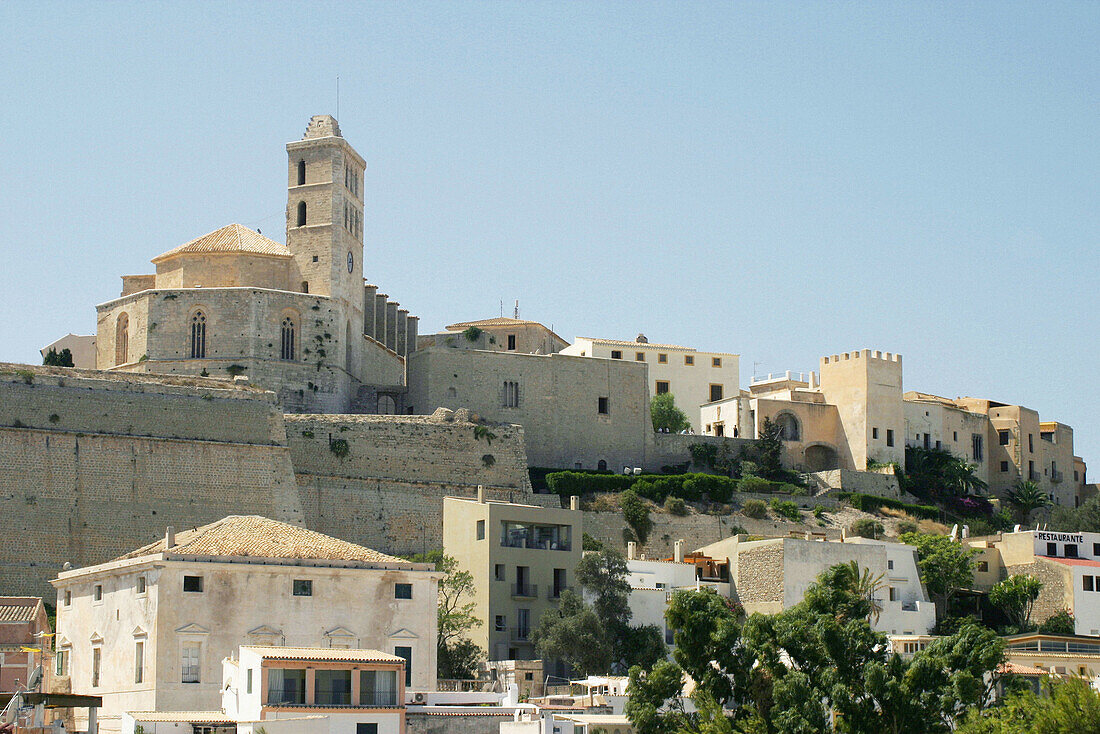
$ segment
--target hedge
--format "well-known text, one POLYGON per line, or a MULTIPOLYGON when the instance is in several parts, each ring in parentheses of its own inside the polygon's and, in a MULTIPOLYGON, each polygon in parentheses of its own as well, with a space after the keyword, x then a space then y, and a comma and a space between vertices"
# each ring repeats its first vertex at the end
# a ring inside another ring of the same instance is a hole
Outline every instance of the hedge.
POLYGON ((648 474, 638 475, 596 474, 584 472, 565 471, 546 474, 546 484, 551 492, 564 496, 614 492, 620 492, 633 488, 638 495, 661 505, 669 496, 689 501, 698 501, 706 497, 716 502, 728 502, 738 487, 738 481, 728 477, 700 473, 673 475, 648 474))
POLYGON ((874 512, 883 507, 901 510, 918 517, 935 520, 939 519, 941 513, 940 509, 934 506, 909 504, 894 499, 865 494, 841 492, 836 495, 838 499, 846 501, 854 508, 867 512, 874 512))

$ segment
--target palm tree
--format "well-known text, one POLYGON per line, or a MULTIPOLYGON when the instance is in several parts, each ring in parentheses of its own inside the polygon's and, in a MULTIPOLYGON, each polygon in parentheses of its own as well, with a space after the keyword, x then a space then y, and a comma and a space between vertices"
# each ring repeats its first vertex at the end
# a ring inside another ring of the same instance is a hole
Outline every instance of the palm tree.
POLYGON ((867 601, 870 607, 870 615, 876 623, 883 609, 879 593, 885 585, 883 581, 884 574, 873 575, 869 568, 863 568, 861 572, 857 561, 853 560, 843 565, 843 572, 841 576, 844 588, 856 596, 867 601))
POLYGON ((1036 482, 1029 480, 1025 481, 1018 481, 1014 488, 1007 493, 1007 501, 1016 508, 1021 523, 1026 522, 1032 511, 1051 505, 1051 501, 1046 494, 1041 490, 1036 482))

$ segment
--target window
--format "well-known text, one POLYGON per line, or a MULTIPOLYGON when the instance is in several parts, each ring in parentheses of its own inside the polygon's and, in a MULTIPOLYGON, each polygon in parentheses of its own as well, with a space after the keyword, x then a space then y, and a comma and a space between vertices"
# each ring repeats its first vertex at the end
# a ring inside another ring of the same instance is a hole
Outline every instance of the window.
POLYGON ((1038 477, 1034 467, 1034 461, 1029 460, 1028 465, 1028 469, 1029 479, 1033 481, 1037 481, 1038 477))
POLYGON ((1057 544, 1052 542, 1048 542, 1046 555, 1049 556, 1057 557, 1057 544))
POLYGON ((1009 462, 1007 461, 1001 461, 1000 464, 1000 471, 1003 472, 1008 472, 1009 470, 1009 462))
POLYGON ((495 580, 502 581, 506 579, 505 564, 495 564, 494 571, 494 576, 495 580))
POLYGON ((307 204, 302 200, 298 205, 297 210, 297 226, 301 227, 306 225, 307 216, 307 204))
POLYGON ((103 589, 101 584, 96 584, 93 589, 93 602, 101 602, 103 597, 103 589))
POLYGON ((1100 556, 1100 543, 1094 543, 1093 546, 1093 555, 1096 556, 1100 556))
POLYGON ((1086 575, 1082 577, 1083 585, 1083 591, 1095 591, 1094 582, 1094 577, 1090 575, 1086 575))
POLYGON ((873 426, 872 431, 872 439, 877 440, 878 438, 878 428, 873 426))
POLYGON ((668 360, 668 355, 664 353, 658 353, 658 364, 667 364, 668 360))
POLYGON ((91 687, 99 687, 100 682, 101 653, 102 651, 100 647, 94 647, 92 651, 92 659, 91 682, 91 687))
POLYGON ((958 441, 958 433, 959 432, 955 431, 953 433, 953 441, 956 442, 958 441))
POLYGON ((897 591, 895 587, 888 587, 888 601, 898 601, 898 596, 897 591))
POLYGON ((305 703, 306 699, 305 691, 306 675, 305 669, 268 668, 267 705, 278 705, 282 704, 301 705, 305 703))
POLYGON ((191 316, 190 331, 190 357, 193 359, 204 359, 206 356, 206 319, 203 311, 197 311, 191 316))
MULTIPOLYGON (((302 281, 300 290, 303 293, 309 294, 309 286, 308 281, 302 281)), ((316 255, 314 260, 316 263, 316 255)))
POLYGON ((646 361, 645 360, 645 353, 643 352, 636 352, 635 357, 635 361, 642 362, 646 361))
POLYGON ((507 628, 506 623, 506 615, 495 615, 494 622, 494 631, 506 631, 507 628))
POLYGON ((694 355, 684 355, 684 364, 687 366, 694 366, 694 355))
POLYGON ((1064 556, 1067 558, 1078 558, 1078 546, 1075 544, 1066 544, 1064 547, 1064 556))
POLYGON ((1004 446, 1009 445, 1010 431, 1006 430, 999 430, 998 435, 999 445, 1004 446))
POLYGON ((609 414, 609 397, 598 397, 598 413, 605 415, 609 414))
POLYGON ((315 704, 320 705, 334 706, 351 704, 351 670, 340 670, 318 669, 315 673, 315 704))
POLYGON ((717 368, 722 368, 722 362, 721 358, 717 357, 712 357, 712 367, 717 368))
POLYGON ((300 596, 311 597, 313 588, 312 585, 312 580, 304 579, 295 579, 293 582, 292 592, 294 596, 300 596))
POLYGON ((518 382, 512 381, 505 381, 503 385, 502 407, 515 408, 519 408, 519 386, 518 382))
POLYGON ((675 630, 671 628, 665 628, 665 645, 674 645, 674 638, 675 630))
POLYGON ((923 445, 926 450, 930 448, 930 434, 926 433, 923 436, 923 445))
POLYGON ((561 594, 566 588, 566 584, 567 574, 566 569, 558 568, 553 569, 553 583, 552 592, 553 598, 559 598, 561 594))
POLYGON ((888 560, 888 570, 893 570, 894 568, 894 561, 892 560, 888 560))
POLYGON ((597 471, 607 471, 607 464, 606 460, 600 459, 597 464, 597 471))
POLYGON ((187 642, 182 645, 181 652, 181 682, 186 683, 197 683, 201 681, 201 643, 187 642))
POLYGON ((356 734, 378 734, 378 724, 373 722, 356 722, 356 734))
POLYGON ((68 674, 67 658, 68 654, 68 650, 58 650, 55 656, 55 675, 60 677, 68 674))
POLYGON ((977 570, 980 572, 988 572, 989 568, 989 564, 988 561, 979 561, 977 564, 977 570))
POLYGON ((203 576, 183 576, 183 592, 190 592, 201 593, 203 590, 203 576))
POLYGON ((144 660, 144 641, 135 641, 135 683, 139 684, 143 682, 144 660))
POLYGON ((656 382, 655 394, 665 394, 670 392, 670 383, 667 381, 660 381, 660 380, 656 382))
POLYGON ((246 694, 252 694, 253 690, 253 669, 250 668, 246 670, 246 694))
POLYGON ((485 540, 485 520, 476 520, 476 540, 485 540))
POLYGON ((71 590, 66 590, 64 594, 64 606, 70 606, 72 601, 72 594, 71 590))
POLYGON ((297 185, 304 185, 306 182, 306 165, 304 160, 300 160, 297 164, 297 185))
POLYGON ((397 672, 390 670, 365 670, 360 672, 360 705, 365 706, 388 707, 397 706, 397 672))
POLYGON ((519 639, 526 640, 529 638, 530 630, 530 609, 522 608, 517 608, 517 636, 519 639))
POLYGON ((723 397, 723 385, 719 384, 712 384, 709 386, 710 394, 710 402, 721 400, 723 397))
POLYGON ((622 350, 611 350, 611 359, 622 359, 622 350))
POLYGON ((516 350, 516 334, 508 334, 507 337, 507 349, 512 351, 516 350))
POLYGON ((779 432, 779 439, 787 441, 796 441, 800 440, 800 426, 798 420, 793 414, 784 412, 777 415, 774 420, 779 432))
POLYGON ((1033 434, 1029 434, 1028 436, 1029 452, 1033 453, 1034 452, 1034 448, 1033 439, 1034 438, 1033 434))
POLYGON ((984 443, 983 436, 979 434, 972 434, 972 457, 975 462, 982 462, 984 459, 984 443))
POLYGON ((894 434, 893 429, 886 429, 886 444, 889 448, 894 446, 894 434))
POLYGON ((396 646, 394 650, 394 654, 405 659, 406 663, 405 672, 405 686, 411 686, 412 672, 412 648, 407 646, 396 646))
POLYGON ((136 593, 140 595, 146 593, 146 578, 143 576, 138 576, 136 580, 136 593))
POLYGON ((412 583, 395 583, 395 599, 412 599, 412 583))
POLYGON ((286 316, 283 320, 281 326, 281 335, 280 356, 281 360, 294 361, 296 352, 296 325, 294 319, 290 316, 286 316))
POLYGON ((117 316, 115 332, 115 364, 120 365, 128 362, 128 314, 124 312, 117 316))

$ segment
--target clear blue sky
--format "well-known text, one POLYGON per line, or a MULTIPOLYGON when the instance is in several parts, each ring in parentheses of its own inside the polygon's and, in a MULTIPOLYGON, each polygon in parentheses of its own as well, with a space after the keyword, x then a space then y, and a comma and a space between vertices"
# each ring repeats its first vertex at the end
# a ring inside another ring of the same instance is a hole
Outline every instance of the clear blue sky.
POLYGON ((1100 3, 473 3, 1 3, 0 118, 7 141, 0 156, 1 360, 38 362, 37 348, 68 332, 94 332, 96 304, 118 296, 121 274, 151 272, 150 257, 229 222, 240 222, 284 241, 285 142, 300 137, 311 114, 336 113, 335 77, 339 74, 341 130, 366 159, 365 276, 420 317, 423 333, 455 321, 495 315, 519 298, 522 316, 550 323, 563 336, 635 337, 741 353, 743 386, 754 372, 816 369, 818 356, 863 347, 903 353, 906 389, 1019 402, 1075 427, 1077 448, 1100 478, 1100 298, 1100 3))

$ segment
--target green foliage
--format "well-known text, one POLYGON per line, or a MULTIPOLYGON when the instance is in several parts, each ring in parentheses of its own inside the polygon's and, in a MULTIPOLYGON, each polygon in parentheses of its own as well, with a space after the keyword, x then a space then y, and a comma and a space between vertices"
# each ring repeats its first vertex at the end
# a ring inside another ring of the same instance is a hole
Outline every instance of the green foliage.
POLYGON ((917 523, 907 520, 898 521, 897 528, 897 532, 899 536, 906 534, 919 532, 917 523))
POLYGON ((671 496, 665 499, 664 506, 665 511, 675 516, 685 516, 689 514, 689 511, 687 505, 683 499, 671 496))
POLYGON ((975 474, 977 468, 943 448, 925 448, 917 446, 908 446, 905 450, 905 472, 899 478, 904 489, 923 497, 956 497, 980 492, 986 489, 988 485, 975 474))
POLYGON ((613 651, 607 639, 606 632, 600 619, 591 606, 586 605, 579 594, 567 589, 562 592, 558 607, 549 609, 543 613, 531 636, 539 655, 546 659, 562 661, 580 675, 601 674, 609 670, 613 651))
POLYGON ((978 551, 953 540, 946 536, 917 533, 909 533, 901 536, 900 540, 917 548, 920 576, 936 603, 937 619, 944 619, 951 600, 960 588, 968 588, 972 585, 975 565, 973 557, 978 551))
POLYGON ((755 445, 755 462, 760 477, 781 481, 789 477, 781 465, 782 447, 781 436, 781 427, 766 416, 761 427, 760 435, 755 445))
POLYGON ((339 458, 342 459, 346 457, 350 454, 350 447, 348 442, 346 439, 338 438, 330 441, 329 444, 330 451, 339 458))
POLYGON ((1019 522, 1026 523, 1032 511, 1052 505, 1051 500, 1035 481, 1023 480, 1017 482, 1013 489, 1009 490, 1006 498, 1016 511, 1019 522))
POLYGON ((719 452, 717 445, 712 443, 694 443, 689 445, 688 449, 694 463, 698 465, 713 468, 718 459, 719 452))
POLYGON ((473 641, 465 637, 457 640, 448 645, 437 650, 437 677, 444 679, 474 680, 478 678, 480 664, 488 658, 485 651, 473 641))
POLYGON ((462 332, 462 336, 469 342, 477 342, 483 334, 483 330, 476 326, 472 325, 462 332))
POLYGON ((60 421, 60 417, 57 413, 53 413, 48 417, 48 421, 52 424, 56 424, 60 421))
POLYGON ((226 367, 226 371, 233 377, 235 377, 243 374, 247 370, 243 365, 234 364, 226 367))
POLYGON ((620 497, 620 504, 624 520, 634 533, 640 543, 645 544, 652 525, 649 508, 645 501, 633 490, 626 490, 620 497))
POLYGON ((603 542, 587 533, 582 533, 582 551, 597 551, 604 550, 606 546, 603 542))
POLYGON ((890 498, 886 498, 873 495, 839 492, 836 496, 853 507, 865 512, 876 512, 884 507, 901 510, 918 517, 934 520, 940 518, 940 510, 934 506, 926 505, 914 505, 890 498))
POLYGON ((813 508, 812 513, 815 518, 819 519, 823 519, 827 511, 827 509, 822 505, 818 504, 813 508))
POLYGON ((983 711, 977 710, 968 713, 957 730, 961 734, 1074 734, 1088 732, 1100 732, 1100 694, 1084 679, 1073 678, 1066 680, 1044 680, 1045 695, 1037 695, 1031 690, 1019 691, 1008 696, 1003 705, 983 711))
POLYGON ((1037 626, 1037 631, 1046 634, 1055 634, 1070 635, 1075 634, 1075 619, 1073 615, 1069 610, 1063 609, 1048 618, 1037 626))
POLYGON ((1027 629, 1030 624, 1030 618, 1033 606, 1039 595, 1043 586, 1042 582, 1036 577, 1025 574, 1016 574, 993 586, 989 592, 989 602, 1001 611, 1021 630, 1027 629))
POLYGON ((1068 532, 1100 532, 1100 496, 1094 496, 1076 508, 1058 505, 1053 508, 1046 526, 1052 530, 1068 532))
POLYGON ((778 499, 772 498, 770 505, 770 509, 777 515, 793 522, 798 522, 801 518, 801 513, 797 504, 792 501, 786 500, 782 501, 778 499))
POLYGON ((882 537, 885 531, 884 527, 881 523, 870 518, 859 518, 848 529, 848 534, 854 536, 858 536, 866 538, 877 539, 882 537))
POLYGON ((443 555, 441 551, 434 551, 428 558, 436 558, 436 568, 444 574, 439 584, 437 612, 438 631, 437 644, 437 668, 439 677, 469 679, 477 677, 478 663, 485 659, 485 652, 467 637, 467 633, 483 623, 476 613, 476 603, 472 600, 475 592, 472 573, 459 569, 456 559, 443 555))
POLYGON ((33 384, 34 380, 34 373, 29 370, 16 370, 15 374, 21 378, 25 384, 29 385, 33 384))
POLYGON ((748 517, 759 519, 766 517, 767 513, 767 506, 763 500, 755 499, 749 499, 744 501, 741 510, 744 515, 748 517))
POLYGON ((65 347, 59 354, 54 348, 51 347, 43 359, 43 365, 49 366, 72 367, 74 366, 71 350, 65 347))
POLYGON ((687 501, 698 501, 707 496, 714 502, 728 502, 738 485, 737 480, 722 476, 696 473, 667 475, 659 474, 629 475, 570 471, 559 471, 544 475, 547 489, 561 496, 567 496, 617 492, 633 489, 639 495, 657 503, 663 503, 668 496, 678 497, 687 501))
POLYGON ((483 438, 486 440, 487 444, 491 446, 493 440, 498 437, 485 426, 474 426, 473 433, 474 438, 479 441, 483 438))
POLYGON ((487 468, 492 467, 496 462, 495 457, 491 454, 484 454, 481 458, 483 465, 487 468))
POLYGON ((670 392, 653 396, 650 404, 651 420, 654 431, 665 431, 671 433, 678 433, 691 427, 686 415, 675 404, 674 396, 670 392))

